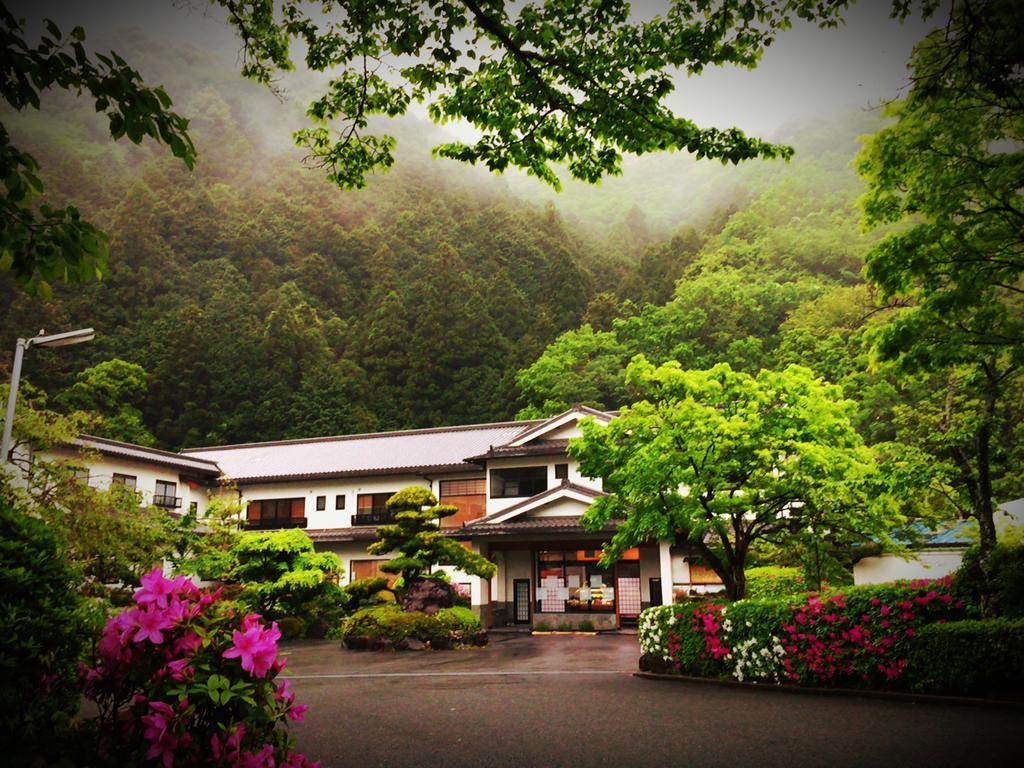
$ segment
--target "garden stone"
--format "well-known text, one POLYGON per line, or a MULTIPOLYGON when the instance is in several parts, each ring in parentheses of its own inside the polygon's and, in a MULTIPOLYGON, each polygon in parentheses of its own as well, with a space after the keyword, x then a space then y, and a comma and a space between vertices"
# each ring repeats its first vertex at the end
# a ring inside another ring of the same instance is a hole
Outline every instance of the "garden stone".
POLYGON ((416 638, 409 637, 403 639, 396 644, 396 650, 424 651, 427 647, 425 643, 416 638))
POLYGON ((407 612, 422 612, 428 615, 436 614, 441 608, 451 608, 454 603, 454 590, 450 584, 439 580, 427 578, 420 578, 411 580, 402 601, 402 609, 407 612))

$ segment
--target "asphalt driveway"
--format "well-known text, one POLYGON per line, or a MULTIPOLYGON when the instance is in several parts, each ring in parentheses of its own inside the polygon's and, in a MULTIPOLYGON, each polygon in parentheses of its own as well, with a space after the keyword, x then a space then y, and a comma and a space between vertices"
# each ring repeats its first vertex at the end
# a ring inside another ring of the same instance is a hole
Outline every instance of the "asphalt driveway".
POLYGON ((647 680, 633 677, 639 653, 635 636, 604 635, 591 637, 496 635, 488 648, 462 651, 387 653, 349 652, 329 641, 288 646, 289 673, 300 702, 311 705, 306 721, 292 726, 300 748, 325 766, 608 766, 858 766, 914 765, 945 766, 1017 764, 1021 756, 1024 712, 795 694, 647 680))

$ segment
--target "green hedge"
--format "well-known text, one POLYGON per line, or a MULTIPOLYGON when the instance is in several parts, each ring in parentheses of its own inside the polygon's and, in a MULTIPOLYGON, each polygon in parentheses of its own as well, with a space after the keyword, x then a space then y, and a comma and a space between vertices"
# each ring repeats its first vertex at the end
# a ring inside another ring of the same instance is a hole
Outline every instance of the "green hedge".
POLYGON ((983 598, 987 606, 986 615, 1010 618, 1024 618, 1024 544, 1013 545, 997 544, 982 563, 977 544, 965 553, 961 567, 954 576, 954 590, 970 602, 981 603, 983 598))
POLYGON ((408 638, 412 638, 425 642, 449 641, 481 631, 481 621, 471 610, 460 607, 442 609, 433 615, 417 612, 406 612, 396 605, 388 604, 362 609, 342 622, 341 636, 343 640, 358 638, 374 638, 396 643, 408 638))
POLYGON ((1024 693, 1024 619, 990 619, 986 620, 970 620, 926 626, 915 637, 908 655, 907 677, 914 691, 966 695, 1006 694, 1020 699, 1024 693))
POLYGON ((746 599, 756 599, 782 597, 807 592, 807 585, 802 572, 799 568, 787 567, 766 566, 748 569, 745 573, 746 581, 746 599))

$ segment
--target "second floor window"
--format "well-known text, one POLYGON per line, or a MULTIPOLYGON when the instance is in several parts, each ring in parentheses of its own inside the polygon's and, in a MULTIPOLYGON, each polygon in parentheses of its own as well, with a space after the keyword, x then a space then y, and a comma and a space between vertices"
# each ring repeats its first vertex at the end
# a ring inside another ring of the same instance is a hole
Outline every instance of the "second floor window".
POLYGON ((176 508, 181 506, 181 499, 176 496, 176 483, 157 480, 153 499, 153 503, 158 506, 170 508, 176 508))
POLYGON ((113 473, 112 479, 112 483, 123 485, 134 490, 136 489, 137 480, 136 476, 118 473, 113 473))
POLYGON ((273 499, 255 500, 250 502, 247 509, 247 525, 251 528, 269 529, 278 528, 306 527, 307 521, 305 515, 305 498, 284 498, 282 499, 273 499))
POLYGON ((531 497, 547 490, 547 466, 527 467, 491 470, 491 498, 502 498, 531 497))
POLYGON ((357 495, 357 509, 352 521, 352 525, 375 525, 393 522, 392 517, 386 506, 387 501, 395 492, 385 492, 387 493, 361 494, 357 495))

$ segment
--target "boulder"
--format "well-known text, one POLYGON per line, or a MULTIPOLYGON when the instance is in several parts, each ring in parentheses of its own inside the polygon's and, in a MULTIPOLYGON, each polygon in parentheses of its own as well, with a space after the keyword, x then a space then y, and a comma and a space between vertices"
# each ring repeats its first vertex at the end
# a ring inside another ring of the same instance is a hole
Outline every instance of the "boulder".
POLYGON ((454 603, 455 591, 449 583, 437 579, 425 578, 417 578, 409 581, 406 585, 406 590, 402 600, 402 609, 407 612, 421 612, 431 616, 443 608, 451 608, 454 603))
POLYGON ((425 651, 427 647, 425 643, 416 638, 409 637, 401 640, 395 645, 395 650, 425 651))

